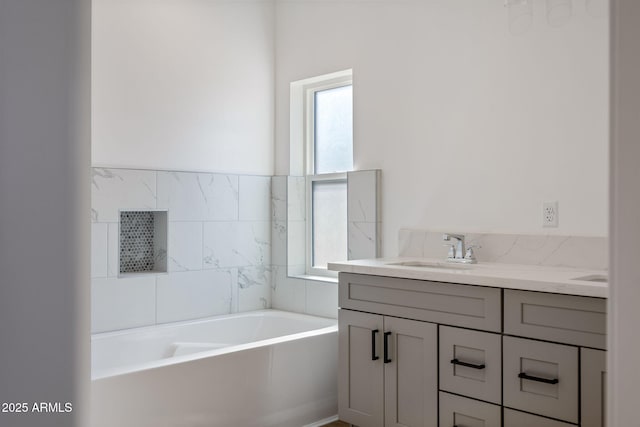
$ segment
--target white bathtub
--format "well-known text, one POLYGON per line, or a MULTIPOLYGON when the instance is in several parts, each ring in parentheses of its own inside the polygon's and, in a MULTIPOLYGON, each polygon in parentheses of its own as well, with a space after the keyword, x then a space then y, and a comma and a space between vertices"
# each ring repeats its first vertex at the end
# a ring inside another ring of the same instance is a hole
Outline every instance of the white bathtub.
POLYGON ((259 311, 115 332, 92 335, 92 370, 91 427, 201 427, 254 427, 282 426, 300 427, 337 414, 337 324, 335 320, 271 310, 259 311))

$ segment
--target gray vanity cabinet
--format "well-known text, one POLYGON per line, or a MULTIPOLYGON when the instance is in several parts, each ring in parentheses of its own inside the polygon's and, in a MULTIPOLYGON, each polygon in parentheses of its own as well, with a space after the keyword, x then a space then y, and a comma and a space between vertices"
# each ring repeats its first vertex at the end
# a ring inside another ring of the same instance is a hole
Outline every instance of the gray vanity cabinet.
POLYGON ((437 427, 437 325, 430 323, 341 309, 339 313, 339 416, 342 421, 361 427, 437 427))
POLYGON ((339 297, 339 419, 359 427, 474 427, 604 427, 606 340, 606 299, 597 298, 369 275, 340 272, 339 297))

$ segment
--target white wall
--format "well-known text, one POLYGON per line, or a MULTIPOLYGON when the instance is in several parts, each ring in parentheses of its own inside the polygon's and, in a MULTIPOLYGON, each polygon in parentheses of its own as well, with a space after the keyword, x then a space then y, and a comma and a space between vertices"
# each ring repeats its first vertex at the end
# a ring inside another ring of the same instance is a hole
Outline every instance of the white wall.
POLYGON ((272 1, 263 0, 231 1, 217 0, 93 0, 93 143, 92 162, 93 166, 248 173, 271 175, 273 171, 273 153, 274 21, 272 1))
POLYGON ((400 227, 492 232, 606 236, 607 230, 608 28, 606 0, 586 12, 584 1, 573 0, 573 15, 567 24, 557 28, 547 25, 544 0, 534 0, 534 16, 531 29, 523 35, 510 34, 504 1, 491 0, 321 1, 278 1, 276 7, 276 174, 287 174, 289 161, 289 82, 338 70, 354 68, 354 158, 356 169, 381 168, 383 178, 382 191, 383 255, 397 254, 397 235, 400 227), (541 228, 542 201, 559 200, 560 227, 554 230, 541 228))
POLYGON ((0 6, 0 175, 0 402, 28 402, 28 413, 0 412, 0 425, 16 427, 83 427, 88 413, 89 359, 89 184, 87 179, 90 157, 90 2, 83 0, 1 0, 0 6), (31 411, 35 402, 73 403, 73 413, 39 413, 31 411))
POLYGON ((640 145, 637 141, 640 137, 640 60, 638 40, 640 36, 638 21, 640 14, 640 3, 635 0, 613 0, 612 5, 612 73, 611 193, 611 239, 610 262, 611 270, 608 327, 608 397, 607 426, 637 425, 638 395, 640 348, 637 331, 640 320, 638 305, 640 298, 640 270, 637 265, 640 258, 640 229, 637 222, 640 217, 640 197, 637 189, 640 178, 640 145))

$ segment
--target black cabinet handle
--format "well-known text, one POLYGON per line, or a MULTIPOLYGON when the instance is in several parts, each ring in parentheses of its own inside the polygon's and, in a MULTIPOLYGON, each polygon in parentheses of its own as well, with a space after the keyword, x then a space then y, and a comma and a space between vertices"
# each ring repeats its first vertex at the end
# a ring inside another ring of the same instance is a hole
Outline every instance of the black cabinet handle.
POLYGON ((480 369, 485 369, 485 365, 483 364, 474 364, 466 362, 459 361, 458 359, 451 359, 451 364, 463 366, 475 369, 482 370, 480 369))
POLYGON ((559 383, 559 379, 549 379, 532 376, 530 376, 523 372, 520 372, 518 376, 519 378, 524 379, 550 384, 555 384, 559 383))
POLYGON ((384 364, 389 363, 393 361, 388 357, 388 337, 393 333, 391 332, 385 332, 384 335, 384 364))
POLYGON ((374 361, 379 359, 379 356, 376 355, 376 334, 380 331, 377 329, 371 331, 371 360, 374 361))

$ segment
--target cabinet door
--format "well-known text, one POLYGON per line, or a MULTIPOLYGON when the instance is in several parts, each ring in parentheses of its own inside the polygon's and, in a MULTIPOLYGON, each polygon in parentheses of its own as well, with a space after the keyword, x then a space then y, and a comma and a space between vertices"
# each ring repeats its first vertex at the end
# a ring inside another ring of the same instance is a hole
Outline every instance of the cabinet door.
POLYGON ((338 394, 339 417, 342 421, 362 427, 382 427, 384 423, 383 401, 384 397, 384 371, 382 365, 383 316, 340 309, 339 314, 339 371, 338 394))
POLYGON ((437 328, 436 324, 391 317, 384 317, 385 336, 383 334, 383 357, 385 377, 385 427, 437 427, 438 418, 437 413, 437 356, 437 328))
POLYGON ((581 348, 581 417, 583 427, 604 427, 606 424, 606 351, 581 348))

